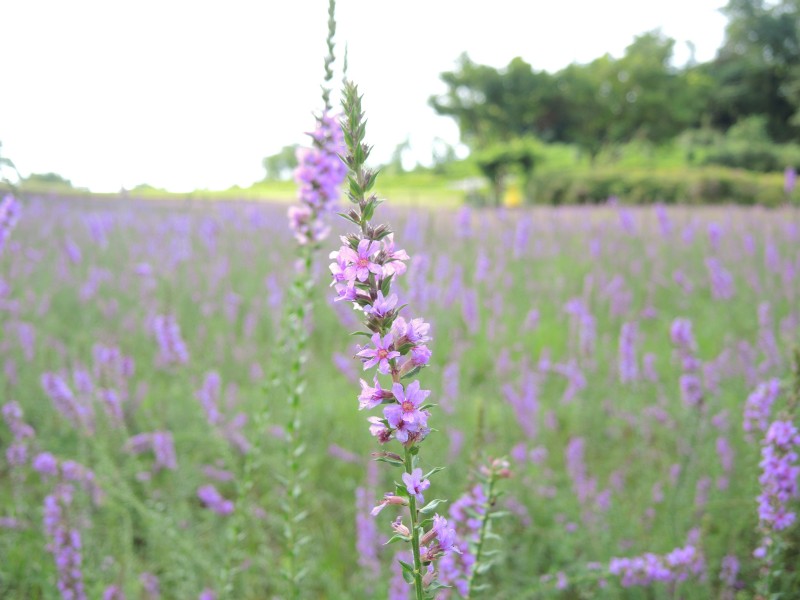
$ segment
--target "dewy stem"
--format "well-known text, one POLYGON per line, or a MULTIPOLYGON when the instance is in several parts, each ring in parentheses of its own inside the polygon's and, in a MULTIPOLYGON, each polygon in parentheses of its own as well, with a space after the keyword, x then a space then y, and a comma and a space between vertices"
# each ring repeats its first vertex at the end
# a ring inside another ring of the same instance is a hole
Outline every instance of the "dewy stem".
MULTIPOLYGON (((416 505, 416 499, 414 495, 410 495, 409 502, 411 525, 412 541, 411 539, 414 565, 414 579, 415 595, 417 600, 424 600, 422 565, 420 550, 420 542, 418 522, 418 515, 416 505)), ((409 447, 404 447, 404 464, 406 473, 411 474, 413 469, 411 451, 409 447)))
POLYGON ((493 493, 497 475, 493 466, 490 475, 488 485, 488 493, 484 495, 486 498, 479 536, 475 554, 475 560, 471 568, 467 588, 467 592, 465 600, 469 600, 480 563, 483 546, 490 517, 490 512, 493 493))

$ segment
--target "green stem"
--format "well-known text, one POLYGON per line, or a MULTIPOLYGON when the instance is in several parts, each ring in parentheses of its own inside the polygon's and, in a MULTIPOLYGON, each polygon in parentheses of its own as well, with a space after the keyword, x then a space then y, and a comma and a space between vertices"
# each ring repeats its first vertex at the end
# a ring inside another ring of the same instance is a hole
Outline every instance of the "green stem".
POLYGON ((483 505, 484 511, 482 518, 480 531, 475 554, 475 561, 471 568, 467 588, 466 600, 470 598, 482 556, 483 547, 487 532, 496 478, 496 471, 492 467, 488 483, 488 490, 486 494, 486 503, 483 505))
POLYGON ((288 340, 293 358, 288 377, 288 393, 289 413, 286 430, 287 440, 287 471, 285 513, 285 536, 287 555, 287 563, 286 574, 289 581, 290 597, 295 598, 299 597, 298 568, 300 545, 298 541, 297 525, 300 520, 300 497, 302 493, 301 481, 303 477, 301 469, 301 460, 303 453, 302 439, 300 434, 302 423, 301 419, 300 400, 305 381, 304 367, 307 360, 308 333, 303 323, 310 308, 311 276, 313 247, 303 245, 300 250, 303 265, 297 274, 293 285, 292 312, 288 318, 288 340))
MULTIPOLYGON (((413 562, 414 560, 414 583, 416 600, 424 600, 422 566, 420 550, 420 542, 418 522, 418 515, 416 505, 416 499, 414 495, 410 495, 409 504, 411 523, 413 562)), ((411 474, 413 470, 412 457, 410 449, 404 446, 404 464, 406 473, 411 474)))

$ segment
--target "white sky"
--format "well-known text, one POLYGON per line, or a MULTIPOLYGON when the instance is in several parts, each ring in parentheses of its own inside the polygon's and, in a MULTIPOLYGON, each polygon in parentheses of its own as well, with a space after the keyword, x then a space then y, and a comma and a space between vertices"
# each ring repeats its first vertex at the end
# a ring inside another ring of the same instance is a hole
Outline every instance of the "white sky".
MULTIPOLYGON (((15 161, 22 174, 53 171, 95 191, 112 191, 145 183, 177 191, 247 185, 263 176, 261 159, 288 144, 305 141, 303 133, 313 126, 312 112, 321 107, 319 86, 322 81, 327 0, 178 1, 174 0, 2 0, 0 127, 3 154, 15 161)), ((369 122, 367 135, 377 161, 384 160, 409 135, 414 157, 427 163, 434 137, 457 143, 458 129, 450 119, 439 117, 427 106, 428 96, 445 91, 438 74, 452 69, 459 54, 466 50, 474 61, 501 67, 519 55, 538 69, 554 71, 573 62, 587 62, 607 52, 619 57, 635 35, 657 28, 678 41, 678 63, 688 55, 684 41, 694 41, 700 62, 712 58, 723 39, 725 19, 718 11, 726 0, 394 0, 338 0, 337 71, 341 69, 345 40, 349 47, 349 75, 360 85, 369 122)))

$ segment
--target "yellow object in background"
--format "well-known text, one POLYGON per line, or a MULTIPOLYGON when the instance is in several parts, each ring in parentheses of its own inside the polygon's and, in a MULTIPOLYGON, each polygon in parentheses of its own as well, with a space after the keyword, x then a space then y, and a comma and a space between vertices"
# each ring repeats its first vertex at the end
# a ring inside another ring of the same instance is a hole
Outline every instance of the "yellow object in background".
POLYGON ((503 196, 503 202, 504 206, 511 208, 522 206, 522 193, 517 183, 513 183, 508 185, 503 196))

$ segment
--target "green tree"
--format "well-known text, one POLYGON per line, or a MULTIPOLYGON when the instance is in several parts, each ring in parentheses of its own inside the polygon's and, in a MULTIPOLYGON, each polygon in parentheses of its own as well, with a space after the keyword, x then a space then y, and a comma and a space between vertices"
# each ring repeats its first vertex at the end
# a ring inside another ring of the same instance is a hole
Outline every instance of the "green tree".
POLYGON ((724 44, 714 61, 703 66, 703 70, 714 79, 715 94, 710 98, 709 110, 714 126, 728 128, 742 118, 752 115, 763 115, 767 120, 768 133, 776 141, 795 139, 800 131, 797 125, 800 117, 796 117, 800 108, 800 0, 782 0, 774 4, 759 0, 730 0, 723 11, 729 18, 724 44))
POLYGON ((276 154, 266 157, 262 161, 262 165, 265 171, 265 179, 280 180, 286 180, 291 178, 293 170, 298 166, 297 154, 298 144, 285 146, 276 154))
POLYGON ((494 143, 532 135, 548 140, 558 139, 558 119, 554 116, 558 109, 560 96, 554 78, 547 73, 534 71, 530 65, 520 58, 514 58, 505 69, 499 69, 474 63, 466 54, 462 54, 454 71, 442 73, 440 77, 447 84, 448 90, 444 95, 430 97, 429 103, 438 114, 454 118, 460 129, 462 141, 473 148, 485 147, 494 143))
POLYGON ((40 188, 66 188, 73 189, 72 181, 56 173, 49 172, 47 173, 32 173, 24 179, 24 185, 29 187, 40 188))
POLYGON ((707 76, 689 69, 679 70, 670 65, 675 41, 654 30, 637 37, 620 60, 606 54, 586 65, 572 64, 554 75, 535 71, 522 58, 515 58, 502 70, 473 63, 466 54, 461 56, 456 70, 440 75, 448 88, 445 94, 431 98, 430 103, 439 114, 453 117, 460 127, 462 140, 475 150, 498 143, 533 136, 546 142, 558 141, 579 144, 593 159, 605 145, 637 139, 660 143, 675 136, 687 127, 699 124, 711 85, 707 76))

